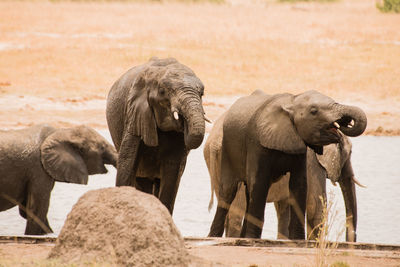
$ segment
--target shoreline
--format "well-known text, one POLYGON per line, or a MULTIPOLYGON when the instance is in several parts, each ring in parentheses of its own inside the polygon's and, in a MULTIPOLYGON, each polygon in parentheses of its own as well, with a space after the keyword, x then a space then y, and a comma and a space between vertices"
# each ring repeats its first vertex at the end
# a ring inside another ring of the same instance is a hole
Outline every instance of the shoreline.
MULTIPOLYGON (((105 113, 106 107, 106 97, 94 96, 70 97, 63 98, 27 96, 9 94, 5 94, 0 97, 0 127, 3 129, 16 129, 30 126, 36 124, 44 123, 51 124, 57 127, 69 127, 79 124, 85 124, 96 129, 107 129, 107 125, 105 113)), ((382 100, 373 102, 373 100, 361 100, 349 101, 344 99, 337 102, 354 105, 360 107, 366 112, 368 119, 368 123, 367 128, 363 135, 378 136, 400 136, 400 103, 394 101, 382 100), (388 112, 385 108, 392 106, 392 111, 388 112)), ((229 108, 232 103, 243 95, 229 95, 225 96, 213 95, 203 97, 203 103, 204 109, 207 115, 213 122, 224 112, 229 108)), ((206 133, 211 130, 212 124, 206 123, 206 133)))

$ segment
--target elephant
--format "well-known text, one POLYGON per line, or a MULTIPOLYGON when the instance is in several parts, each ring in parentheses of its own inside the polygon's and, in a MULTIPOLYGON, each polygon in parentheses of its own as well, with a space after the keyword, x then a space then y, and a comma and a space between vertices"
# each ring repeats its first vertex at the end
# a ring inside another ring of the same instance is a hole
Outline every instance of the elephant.
MULTIPOLYGON (((326 178, 330 179, 332 183, 338 182, 341 188, 344 200, 346 212, 346 241, 355 242, 356 238, 357 216, 357 208, 355 184, 362 186, 355 177, 351 163, 351 157, 352 145, 349 138, 340 133, 342 137, 341 142, 328 145, 324 147, 324 151, 322 155, 318 155, 310 148, 307 149, 307 199, 306 203, 307 231, 307 237, 315 240, 318 234, 316 230, 322 222, 323 216, 324 203, 321 198, 326 201, 326 178)), ((286 174, 277 181, 271 184, 267 196, 267 202, 274 202, 278 220, 278 229, 277 239, 286 239, 289 237, 290 205, 293 200, 290 196, 289 187, 290 174, 286 174)), ((223 132, 222 125, 225 114, 223 114, 215 123, 205 144, 204 149, 204 156, 210 175, 212 196, 210 202, 209 209, 211 209, 213 202, 214 191, 219 188, 220 174, 220 157, 223 132)), ((239 237, 246 207, 245 190, 244 184, 242 182, 231 205, 225 225, 225 233, 227 237, 239 237)))
POLYGON ((118 153, 116 186, 133 186, 142 191, 156 196, 172 214, 181 176, 184 170, 189 151, 201 145, 205 132, 205 115, 202 104, 202 97, 204 93, 204 85, 191 69, 172 58, 163 59, 151 58, 148 62, 131 68, 114 83, 108 94, 106 112, 107 122, 112 139, 118 153))
MULTIPOLYGON (((260 238, 264 220, 264 212, 269 189, 273 183, 282 178, 286 173, 290 173, 289 188, 293 202, 290 206, 290 214, 297 214, 290 217, 289 226, 289 239, 305 239, 305 219, 307 191, 307 148, 312 149, 317 155, 322 155, 326 145, 343 142, 342 134, 353 137, 361 135, 366 130, 367 118, 364 112, 358 107, 339 104, 331 98, 313 90, 296 95, 287 93, 268 95, 258 89, 250 95, 240 98, 230 107, 221 121, 215 123, 214 127, 222 128, 222 136, 216 138, 222 144, 218 153, 211 153, 210 159, 211 169, 220 174, 220 180, 218 188, 214 187, 217 194, 218 206, 209 233, 210 237, 222 236, 224 232, 224 225, 228 211, 241 183, 245 185, 246 210, 240 237, 260 238)), ((209 138, 216 134, 212 131, 209 138)), ((214 150, 215 145, 208 146, 214 150)))
POLYGON ((105 164, 110 164, 116 167, 117 154, 114 147, 92 128, 84 125, 68 128, 56 128, 46 124, 41 124, 17 130, 0 131, 0 212, 18 205, 20 215, 27 220, 25 235, 42 235, 54 232, 49 225, 47 217, 51 193, 56 181, 61 182, 81 184, 88 184, 88 175, 108 173, 105 164))

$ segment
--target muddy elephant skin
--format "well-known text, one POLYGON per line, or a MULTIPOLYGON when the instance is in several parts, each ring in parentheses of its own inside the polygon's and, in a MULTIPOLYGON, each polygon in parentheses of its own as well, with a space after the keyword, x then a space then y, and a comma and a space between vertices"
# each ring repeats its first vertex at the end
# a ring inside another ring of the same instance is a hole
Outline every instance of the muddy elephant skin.
POLYGON ((25 235, 41 235, 53 232, 48 222, 47 217, 51 192, 56 181, 61 182, 81 184, 87 184, 89 175, 106 173, 105 163, 116 166, 117 155, 114 147, 93 129, 83 125, 71 128, 59 129, 46 125, 37 125, 20 130, 0 131, 0 212, 18 205, 20 215, 27 220, 25 235))

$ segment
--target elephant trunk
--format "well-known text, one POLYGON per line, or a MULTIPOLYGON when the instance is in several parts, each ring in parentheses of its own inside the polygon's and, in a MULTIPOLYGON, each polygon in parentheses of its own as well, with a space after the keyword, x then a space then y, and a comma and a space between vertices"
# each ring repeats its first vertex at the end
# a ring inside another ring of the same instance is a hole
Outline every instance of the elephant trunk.
POLYGON ((104 164, 110 164, 114 166, 116 169, 117 165, 117 158, 118 156, 115 150, 112 146, 108 146, 103 154, 103 160, 104 164))
POLYGON ((357 240, 356 232, 357 228, 357 204, 355 184, 354 185, 353 179, 354 175, 350 160, 347 160, 342 170, 342 174, 339 180, 340 187, 343 195, 345 205, 346 213, 346 242, 356 242, 357 240))
POLYGON ((347 136, 353 137, 361 135, 365 131, 367 124, 367 119, 366 115, 359 107, 336 104, 338 114, 340 118, 336 121, 340 126, 340 131, 347 136))
POLYGON ((201 144, 204 137, 205 131, 205 124, 204 113, 199 94, 193 90, 187 90, 178 97, 180 105, 179 111, 184 118, 184 137, 185 145, 188 150, 197 148, 201 144))

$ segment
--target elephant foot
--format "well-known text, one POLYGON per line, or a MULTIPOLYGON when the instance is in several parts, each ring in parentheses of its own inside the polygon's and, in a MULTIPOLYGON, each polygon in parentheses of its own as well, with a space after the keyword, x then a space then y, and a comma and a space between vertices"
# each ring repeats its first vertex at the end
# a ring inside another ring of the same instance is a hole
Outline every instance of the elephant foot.
POLYGON ((35 223, 29 223, 28 221, 25 231, 25 235, 44 235, 48 234, 53 233, 53 231, 50 226, 43 224, 44 225, 39 225, 35 223))

